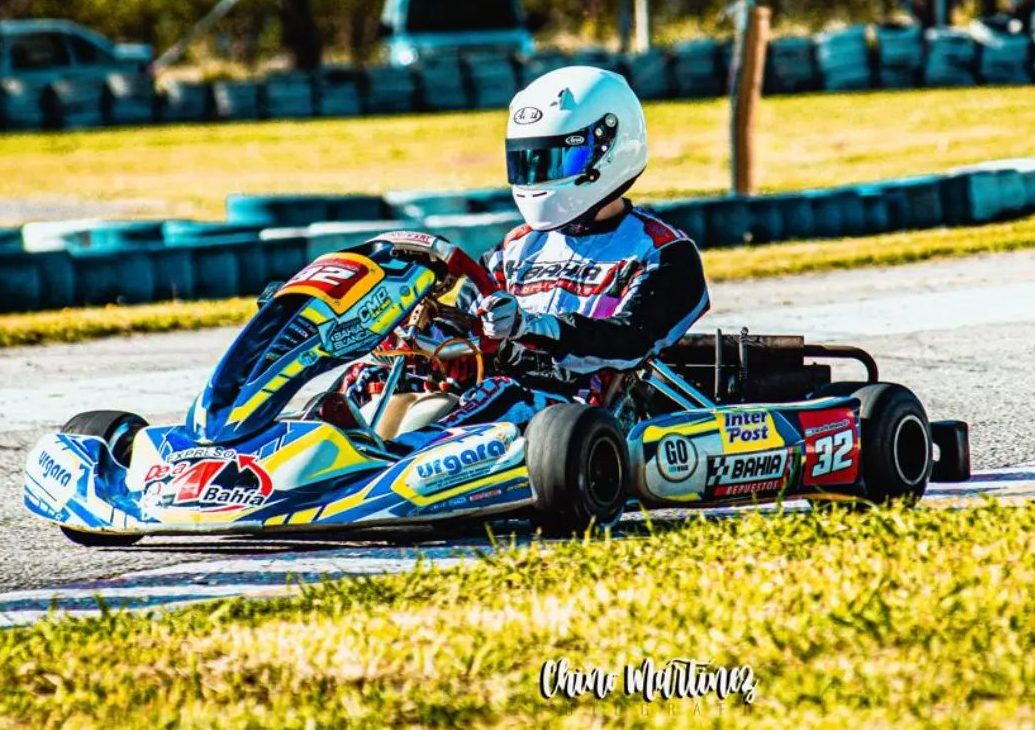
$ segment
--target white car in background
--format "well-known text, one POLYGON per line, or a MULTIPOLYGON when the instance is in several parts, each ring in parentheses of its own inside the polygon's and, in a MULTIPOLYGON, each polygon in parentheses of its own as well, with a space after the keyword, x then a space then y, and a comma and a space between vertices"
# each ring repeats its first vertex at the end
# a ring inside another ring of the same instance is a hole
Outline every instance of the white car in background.
POLYGON ((535 13, 525 13, 520 0, 479 0, 476 6, 467 0, 386 0, 382 14, 380 32, 384 40, 389 63, 395 66, 408 66, 431 57, 470 54, 531 55, 535 49, 532 34, 544 25, 545 17, 535 13))

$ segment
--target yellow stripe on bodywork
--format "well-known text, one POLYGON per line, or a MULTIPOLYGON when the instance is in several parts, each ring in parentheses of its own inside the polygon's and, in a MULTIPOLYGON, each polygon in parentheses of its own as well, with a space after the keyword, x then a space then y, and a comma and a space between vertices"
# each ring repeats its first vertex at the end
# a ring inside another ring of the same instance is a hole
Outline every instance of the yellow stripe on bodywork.
POLYGON ((370 459, 361 454, 352 444, 346 436, 336 429, 326 424, 322 424, 310 432, 282 447, 259 463, 271 474, 289 461, 311 448, 324 444, 329 444, 336 447, 337 453, 333 461, 323 468, 306 476, 312 481, 357 466, 381 462, 381 460, 370 459))
POLYGON ((290 380, 290 378, 302 371, 304 367, 297 358, 283 366, 279 372, 269 379, 266 384, 244 403, 232 410, 228 418, 228 424, 238 423, 248 418, 264 403, 268 400, 270 396, 290 380))
POLYGON ((224 512, 201 512, 193 508, 182 508, 170 507, 162 511, 160 515, 160 522, 167 523, 212 524, 232 524, 247 517, 263 507, 258 506, 249 508, 224 512))
POLYGON ((287 514, 282 514, 267 519, 264 523, 267 526, 276 526, 283 525, 287 518, 287 514))
POLYGON ((294 525, 312 523, 320 510, 320 507, 315 507, 292 514, 288 522, 294 525))
POLYGON ((327 321, 329 317, 326 313, 322 312, 318 307, 311 303, 302 313, 303 318, 304 317, 314 324, 320 325, 327 321))
POLYGON ((644 430, 643 439, 643 443, 652 443, 660 440, 666 436, 675 434, 687 436, 696 435, 701 435, 713 432, 718 432, 715 420, 710 417, 707 420, 678 426, 649 426, 644 430))
POLYGON ((470 492, 493 483, 502 483, 517 478, 528 478, 528 467, 523 465, 513 469, 498 473, 490 474, 473 482, 463 483, 445 491, 424 497, 416 492, 405 482, 413 468, 412 464, 392 485, 392 490, 414 504, 422 507, 438 503, 456 496, 470 492))
POLYGON ((362 504, 367 496, 376 484, 376 479, 362 489, 355 493, 325 505, 324 509, 321 515, 321 519, 328 519, 336 515, 354 508, 362 504))

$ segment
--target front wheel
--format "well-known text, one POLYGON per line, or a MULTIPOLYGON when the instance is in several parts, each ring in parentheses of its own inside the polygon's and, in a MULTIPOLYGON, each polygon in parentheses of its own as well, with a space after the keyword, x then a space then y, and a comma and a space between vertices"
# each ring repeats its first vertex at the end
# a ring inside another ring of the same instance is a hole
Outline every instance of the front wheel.
POLYGON ((535 522, 547 535, 556 536, 578 535, 593 527, 606 528, 616 523, 621 516, 629 490, 631 473, 626 441, 615 420, 606 410, 578 404, 557 404, 544 409, 532 419, 525 433, 529 476, 537 497, 535 522))
MULTIPOLYGON (((147 422, 139 416, 131 413, 118 411, 90 411, 73 416, 61 429, 62 433, 92 436, 103 439, 107 443, 112 456, 125 467, 129 465, 134 437, 139 430, 147 426, 147 422)), ((71 541, 77 544, 90 547, 128 547, 140 541, 143 536, 106 533, 96 533, 80 531, 66 526, 61 526, 61 531, 71 541)))

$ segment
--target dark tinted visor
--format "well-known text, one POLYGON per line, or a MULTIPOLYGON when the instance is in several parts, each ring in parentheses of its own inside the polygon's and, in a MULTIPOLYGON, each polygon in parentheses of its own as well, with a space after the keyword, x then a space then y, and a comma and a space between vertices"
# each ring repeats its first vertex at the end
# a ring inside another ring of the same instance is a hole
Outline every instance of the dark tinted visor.
POLYGON ((507 140, 506 146, 507 152, 508 181, 515 185, 530 185, 567 178, 583 174, 592 162, 594 145, 590 133, 586 130, 563 136, 507 140))

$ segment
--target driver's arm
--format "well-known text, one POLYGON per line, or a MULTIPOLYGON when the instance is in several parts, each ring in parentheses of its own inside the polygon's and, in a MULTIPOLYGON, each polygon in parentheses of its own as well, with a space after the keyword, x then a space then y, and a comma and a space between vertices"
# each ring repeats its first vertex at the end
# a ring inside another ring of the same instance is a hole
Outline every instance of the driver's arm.
POLYGON ((628 286, 611 318, 596 319, 577 314, 546 314, 529 317, 520 344, 549 354, 559 367, 575 372, 587 373, 606 368, 624 370, 635 366, 646 357, 674 344, 709 308, 709 299, 700 256, 692 241, 682 239, 668 244, 657 252, 628 286))

